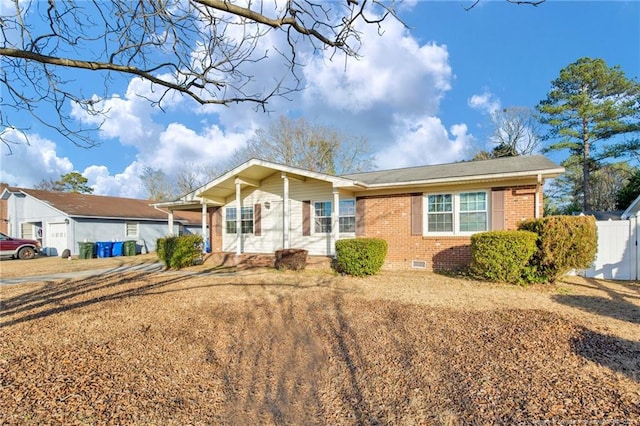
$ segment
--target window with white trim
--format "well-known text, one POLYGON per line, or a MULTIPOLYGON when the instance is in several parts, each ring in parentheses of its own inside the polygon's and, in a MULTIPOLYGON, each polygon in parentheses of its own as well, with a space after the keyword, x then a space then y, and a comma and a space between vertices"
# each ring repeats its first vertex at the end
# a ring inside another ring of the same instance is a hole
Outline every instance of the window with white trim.
POLYGON ((487 210, 487 192, 472 192, 470 193, 463 193, 459 194, 460 201, 459 226, 460 232, 481 232, 487 230, 488 215, 487 210))
POLYGON ((429 195, 427 198, 427 232, 453 232, 453 194, 438 194, 436 195, 429 195))
POLYGON ((29 223, 21 223, 20 230, 20 237, 24 239, 34 239, 34 228, 33 224, 29 223))
POLYGON ((350 199, 348 200, 340 200, 339 205, 339 232, 344 233, 356 233, 356 205, 354 199, 350 199))
POLYGON ((466 192, 442 194, 430 194, 426 196, 426 234, 440 233, 447 234, 467 234, 484 231, 488 230, 488 196, 486 191, 475 191, 473 192, 466 192))
POLYGON ((314 202, 314 233, 331 233, 332 229, 331 213, 332 205, 331 201, 322 201, 318 202, 314 202))
MULTIPOLYGON (((253 207, 241 207, 241 232, 244 234, 249 234, 254 232, 254 216, 253 207)), ((226 233, 230 234, 237 233, 237 208, 233 207, 227 207, 225 210, 225 225, 226 233)))
POLYGON ((139 233, 139 224, 136 222, 125 222, 125 237, 129 238, 134 237, 138 237, 139 233))

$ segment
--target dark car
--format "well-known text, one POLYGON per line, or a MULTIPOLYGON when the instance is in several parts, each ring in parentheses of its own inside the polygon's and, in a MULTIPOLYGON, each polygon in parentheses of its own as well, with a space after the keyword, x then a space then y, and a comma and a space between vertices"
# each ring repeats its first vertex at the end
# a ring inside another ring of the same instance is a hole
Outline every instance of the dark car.
POLYGON ((22 259, 32 259, 40 252, 40 242, 33 240, 16 238, 8 236, 3 233, 0 233, 0 256, 5 257, 12 257, 22 259))

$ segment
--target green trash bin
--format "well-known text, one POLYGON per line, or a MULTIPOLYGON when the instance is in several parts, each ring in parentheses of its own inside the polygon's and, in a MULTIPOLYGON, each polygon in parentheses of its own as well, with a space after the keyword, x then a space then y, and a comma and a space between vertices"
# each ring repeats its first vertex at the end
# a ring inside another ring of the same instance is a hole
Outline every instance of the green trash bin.
POLYGON ((94 257, 95 249, 95 243, 91 242, 80 242, 78 243, 79 247, 79 256, 77 256, 81 259, 91 259, 94 257))
POLYGON ((124 243, 123 252, 124 256, 133 256, 137 254, 137 243, 134 239, 129 241, 124 241, 124 243))

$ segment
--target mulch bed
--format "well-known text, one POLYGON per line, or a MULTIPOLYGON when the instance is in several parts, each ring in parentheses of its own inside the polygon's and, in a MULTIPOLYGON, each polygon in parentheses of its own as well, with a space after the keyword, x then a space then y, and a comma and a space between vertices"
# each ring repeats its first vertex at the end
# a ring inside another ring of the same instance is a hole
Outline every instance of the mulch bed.
POLYGON ((517 309, 474 311, 432 307, 382 300, 366 300, 358 294, 321 284, 285 290, 247 275, 245 283, 216 281, 210 278, 187 282, 175 276, 153 279, 136 275, 34 286, 3 300, 0 322, 0 424, 330 424, 337 425, 416 424, 640 424, 640 343, 593 332, 552 312, 517 309))

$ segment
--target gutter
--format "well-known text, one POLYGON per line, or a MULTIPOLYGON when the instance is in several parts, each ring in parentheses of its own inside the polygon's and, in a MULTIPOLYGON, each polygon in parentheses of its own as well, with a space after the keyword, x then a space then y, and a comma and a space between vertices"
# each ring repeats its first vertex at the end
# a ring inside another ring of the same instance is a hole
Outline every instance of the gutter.
POLYGON ((450 177, 426 180, 384 183, 367 185, 367 188, 371 189, 392 187, 401 186, 413 186, 430 185, 444 183, 454 183, 478 181, 489 180, 495 180, 509 178, 538 176, 551 178, 556 177, 564 172, 565 168, 560 168, 556 169, 549 169, 542 171, 530 171, 505 174, 476 175, 463 177, 450 177))

